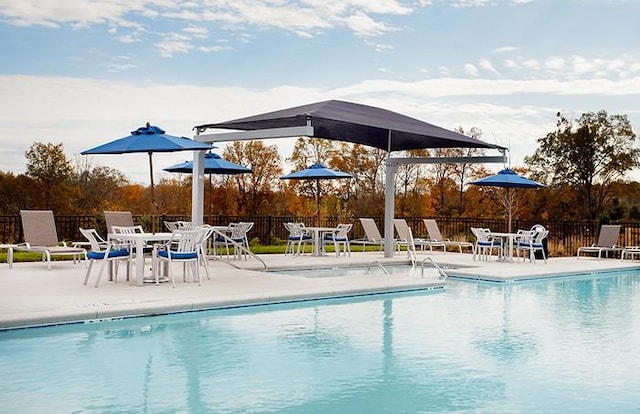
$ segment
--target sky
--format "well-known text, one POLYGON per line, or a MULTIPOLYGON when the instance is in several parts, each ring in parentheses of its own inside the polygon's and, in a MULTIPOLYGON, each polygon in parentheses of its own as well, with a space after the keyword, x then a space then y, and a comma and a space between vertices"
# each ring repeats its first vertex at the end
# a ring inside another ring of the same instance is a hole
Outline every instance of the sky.
MULTIPOLYGON (((116 167, 134 182, 149 184, 147 154, 81 156, 79 152, 127 135, 148 121, 174 135, 193 137, 195 125, 218 122, 315 102, 334 99, 381 107, 447 128, 481 129, 483 140, 510 148, 511 166, 518 166, 537 149, 537 140, 553 130, 559 110, 574 119, 586 112, 604 110, 611 114, 626 114, 637 134, 640 129, 640 23, 640 0, 101 0, 0 0, 0 171, 25 172, 25 152, 34 142, 61 143, 71 161, 116 167)), ((171 175, 160 169, 191 158, 191 153, 154 154, 155 181, 171 175)), ((277 146, 284 159, 291 155, 295 138, 264 141, 277 146)))

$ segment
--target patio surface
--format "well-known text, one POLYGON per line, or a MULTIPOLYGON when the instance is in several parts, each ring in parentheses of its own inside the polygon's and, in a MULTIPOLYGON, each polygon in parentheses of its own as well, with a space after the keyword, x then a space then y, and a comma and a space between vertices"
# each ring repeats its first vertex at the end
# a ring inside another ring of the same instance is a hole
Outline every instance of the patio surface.
MULTIPOLYGON (((124 280, 125 270, 121 268, 118 283, 108 282, 105 273, 98 288, 92 286, 100 266, 94 266, 88 287, 82 284, 86 269, 84 264, 74 264, 70 261, 55 261, 50 272, 42 262, 16 263, 11 270, 6 263, 0 264, 0 278, 3 287, 0 293, 0 329, 133 316, 138 316, 287 301, 413 290, 446 288, 446 283, 430 272, 425 278, 394 275, 389 276, 373 271, 371 275, 307 278, 286 274, 265 273, 259 261, 249 257, 249 260, 209 261, 211 279, 207 280, 202 270, 202 286, 191 282, 183 283, 181 266, 176 266, 176 289, 169 282, 158 285, 153 283, 138 287, 124 280)), ((433 252, 428 255, 443 267, 449 276, 500 282, 621 270, 640 269, 640 261, 583 257, 552 258, 545 264, 541 259, 535 263, 517 262, 474 261, 471 254, 433 252)), ((354 252, 351 257, 329 255, 321 257, 308 256, 260 255, 271 271, 286 269, 303 269, 344 266, 368 266, 374 259, 383 264, 409 263, 406 253, 398 253, 392 258, 384 258, 382 252, 354 252)), ((418 264, 428 256, 419 255, 418 264)))

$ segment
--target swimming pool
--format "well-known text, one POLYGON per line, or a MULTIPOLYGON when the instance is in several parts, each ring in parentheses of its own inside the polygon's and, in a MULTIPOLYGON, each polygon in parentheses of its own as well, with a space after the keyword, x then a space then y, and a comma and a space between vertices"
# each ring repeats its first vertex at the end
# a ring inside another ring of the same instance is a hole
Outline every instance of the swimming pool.
POLYGON ((449 280, 445 292, 396 294, 184 314, 159 317, 0 332, 0 413, 120 413, 124 412, 263 413, 400 413, 528 413, 604 413, 640 411, 640 357, 640 274, 619 273, 549 281, 501 284, 449 280))

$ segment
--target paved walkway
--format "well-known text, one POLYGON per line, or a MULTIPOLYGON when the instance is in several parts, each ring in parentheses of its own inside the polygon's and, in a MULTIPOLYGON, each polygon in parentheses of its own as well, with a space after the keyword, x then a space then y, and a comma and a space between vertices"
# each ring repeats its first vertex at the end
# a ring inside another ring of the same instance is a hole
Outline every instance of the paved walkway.
MULTIPOLYGON (((210 261, 211 280, 203 277, 202 287, 195 283, 183 283, 181 266, 176 266, 177 286, 174 290, 170 283, 149 284, 139 287, 125 281, 123 268, 118 283, 108 282, 105 274, 98 289, 91 284, 99 269, 94 269, 88 287, 82 284, 86 269, 83 264, 74 264, 69 261, 56 261, 48 272, 45 263, 15 263, 11 271, 6 264, 0 264, 0 329, 127 316, 151 315, 179 311, 187 311, 253 304, 263 304, 283 301, 333 297, 358 294, 424 289, 441 289, 447 284, 430 271, 425 278, 397 275, 387 276, 378 271, 363 275, 310 278, 265 272, 261 263, 252 258, 248 260, 210 261)), ((527 262, 509 263, 473 261, 471 254, 433 252, 429 256, 445 267, 450 277, 503 281, 627 269, 640 269, 640 262, 622 261, 618 259, 572 258, 550 258, 547 264, 540 260, 534 264, 527 262)), ((384 258, 380 252, 353 252, 350 258, 331 255, 320 257, 307 256, 261 255, 270 270, 347 266, 368 266, 374 259, 384 264, 395 263, 410 263, 403 252, 392 258, 384 258)), ((426 255, 418 257, 418 263, 422 263, 426 255)))

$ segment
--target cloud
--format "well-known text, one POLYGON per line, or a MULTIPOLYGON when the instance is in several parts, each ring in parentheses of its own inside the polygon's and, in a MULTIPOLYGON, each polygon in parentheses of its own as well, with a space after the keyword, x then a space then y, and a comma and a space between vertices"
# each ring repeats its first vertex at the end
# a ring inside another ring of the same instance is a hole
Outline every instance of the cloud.
MULTIPOLYGON (((215 29, 234 30, 244 26, 253 26, 259 28, 278 28, 303 37, 312 37, 327 29, 345 27, 349 29, 357 36, 366 38, 380 35, 395 29, 382 19, 394 16, 410 15, 415 10, 405 2, 393 0, 356 0, 332 1, 310 0, 274 1, 237 0, 232 2, 203 0, 183 2, 168 0, 137 0, 133 1, 109 0, 94 1, 82 0, 0 0, 0 18, 11 24, 19 26, 41 25, 53 28, 64 26, 79 27, 89 27, 97 25, 108 25, 115 36, 116 32, 113 28, 136 30, 157 31, 154 24, 161 18, 174 24, 185 23, 189 25, 185 30, 194 37, 207 37, 210 23, 215 23, 215 29)), ((119 33, 118 39, 125 42, 137 39, 133 33, 119 33)), ((430 2, 417 2, 416 7, 428 7, 430 2)))
MULTIPOLYGON (((640 77, 614 80, 607 79, 563 80, 554 79, 528 80, 444 77, 407 82, 376 79, 364 81, 333 89, 286 86, 260 90, 235 87, 219 87, 187 84, 171 85, 129 83, 89 79, 0 75, 0 123, 4 126, 0 131, 0 164, 5 171, 23 172, 24 168, 24 153, 33 142, 63 142, 66 151, 71 157, 83 150, 122 136, 148 121, 161 127, 171 134, 189 136, 193 135, 192 127, 202 123, 217 122, 327 99, 340 99, 382 107, 451 129, 459 126, 480 128, 484 133, 484 140, 502 145, 513 144, 512 157, 516 165, 536 147, 536 140, 554 127, 555 113, 564 108, 580 111, 605 109, 612 113, 626 113, 633 124, 640 125, 640 113, 633 104, 640 98, 640 77), (594 101, 598 107, 588 107, 594 101)), ((119 169, 136 181, 148 182, 148 170, 143 156, 139 159, 132 155, 95 157, 92 161, 119 169)), ((184 154, 153 155, 157 166, 174 164, 189 158, 184 154)), ((295 142, 293 138, 279 141, 278 147, 284 156, 289 156, 295 142)))
POLYGON ((492 63, 487 59, 481 59, 479 63, 480 67, 494 74, 499 75, 499 72, 494 68, 492 63))
POLYGON ((508 53, 513 52, 519 49, 519 48, 512 46, 506 46, 498 48, 497 48, 492 51, 495 54, 504 53, 508 53))
POLYGON ((377 22, 363 12, 357 12, 345 19, 346 26, 350 28, 353 32, 362 37, 369 37, 376 36, 389 31, 393 29, 389 26, 381 22, 377 22))
POLYGON ((155 45, 161 56, 166 58, 170 58, 177 54, 188 53, 196 47, 190 42, 191 38, 181 33, 169 33, 166 38, 155 45))
POLYGON ((472 64, 469 63, 464 65, 464 70, 467 74, 475 77, 478 76, 478 69, 472 64))

